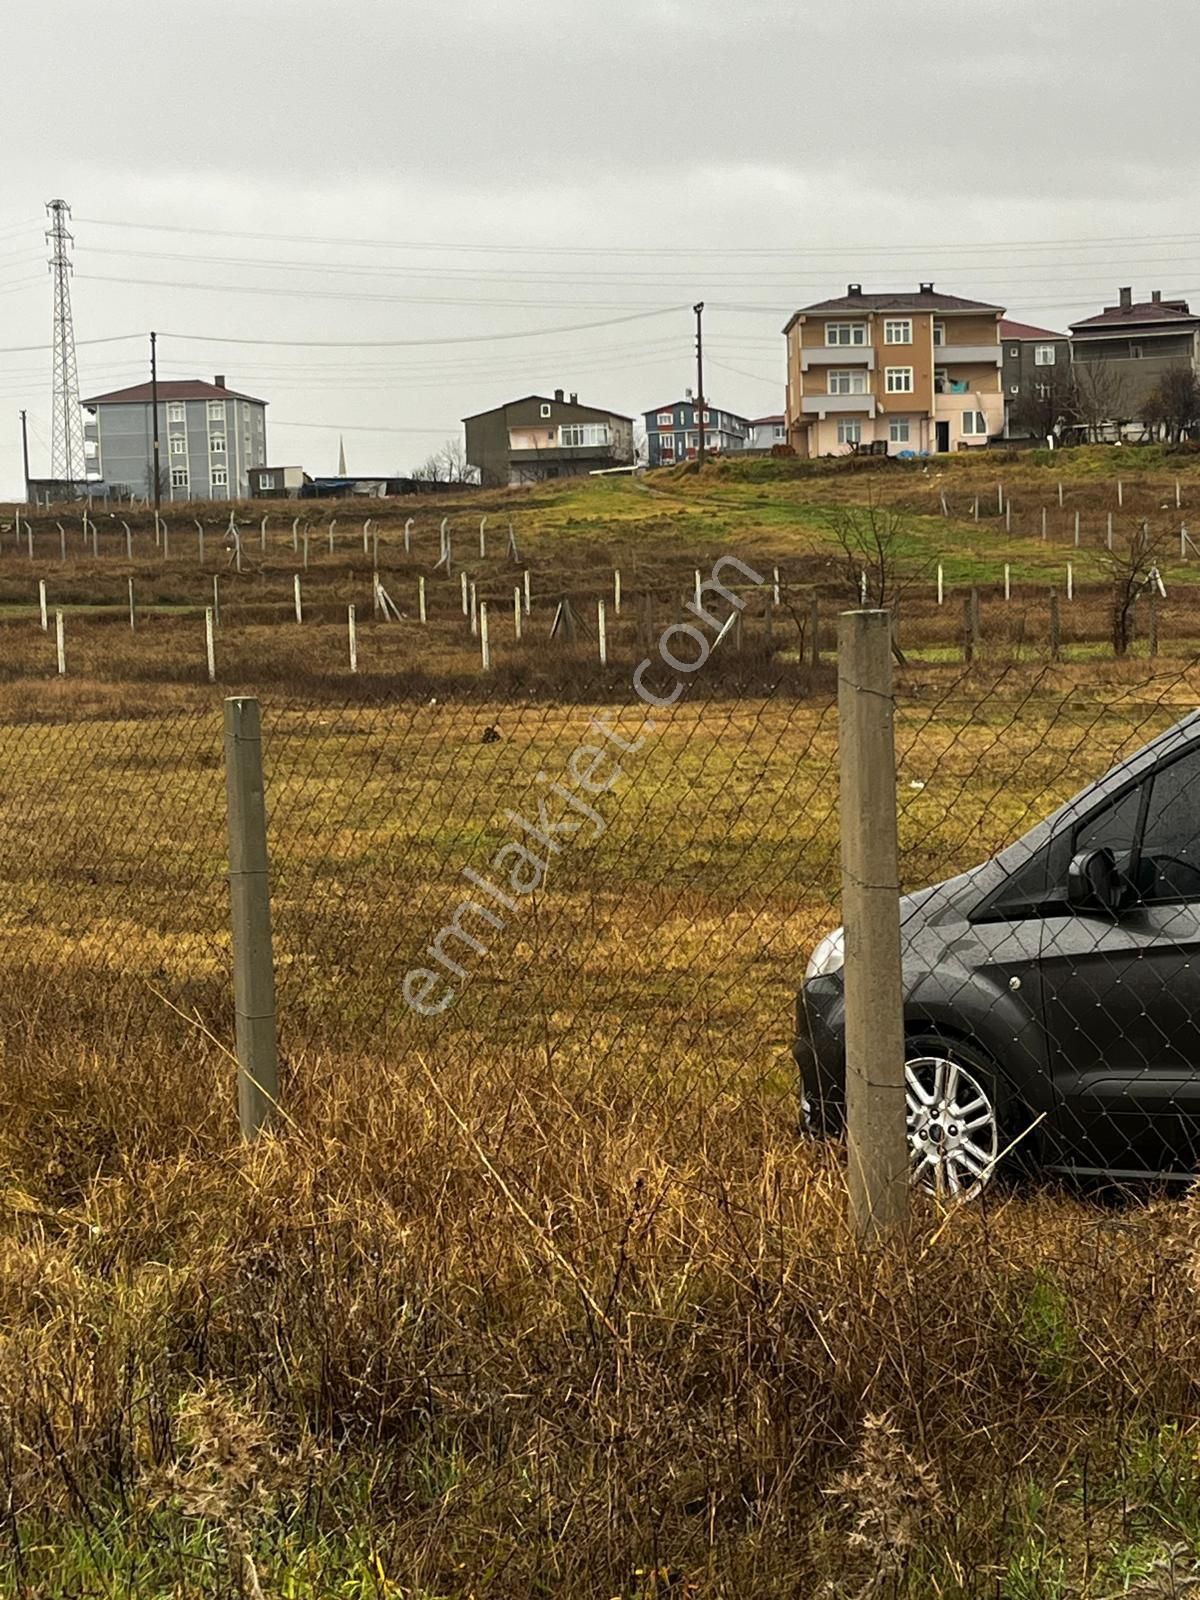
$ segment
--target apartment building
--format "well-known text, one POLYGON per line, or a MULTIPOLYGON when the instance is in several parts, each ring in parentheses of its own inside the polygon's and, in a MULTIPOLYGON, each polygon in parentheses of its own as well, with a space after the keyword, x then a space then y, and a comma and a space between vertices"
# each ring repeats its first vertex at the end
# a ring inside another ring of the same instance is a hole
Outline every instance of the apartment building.
POLYGON ((666 466, 698 456, 700 426, 704 427, 706 452, 716 454, 745 449, 751 424, 746 419, 711 405, 705 407, 702 420, 698 418, 698 409, 692 392, 688 391, 685 397, 642 414, 646 430, 648 463, 651 467, 666 466))
POLYGON ((786 419, 783 414, 773 414, 755 419, 751 419, 749 435, 746 442, 746 448, 757 451, 769 451, 787 443, 787 432, 786 419))
MULTIPOLYGON (((250 470, 266 464, 266 402, 227 388, 224 375, 217 375, 212 384, 199 380, 158 382, 159 481, 163 498, 172 501, 247 498, 250 494, 250 470)), ((109 485, 145 496, 153 493, 152 385, 145 383, 82 401, 95 420, 85 423, 85 434, 94 443, 98 470, 109 485)))
POLYGON ((1070 340, 1065 335, 1033 325, 1004 318, 999 324, 1003 351, 1002 382, 1005 400, 1005 433, 1008 438, 1030 437, 1042 430, 1030 428, 1030 420, 1037 413, 1038 403, 1052 404, 1056 395, 1061 395, 1069 378, 1071 358, 1070 340))
POLYGON ((1200 315, 1192 313, 1186 299, 1164 299, 1160 290, 1153 291, 1149 301, 1134 301, 1132 287, 1121 287, 1116 304, 1105 307, 1100 313, 1070 324, 1072 361, 1084 369, 1083 380, 1108 390, 1113 417, 1140 418, 1147 399, 1167 372, 1182 366, 1200 372, 1200 315))
POLYGON ((482 486, 520 485, 630 465, 633 461, 633 418, 578 403, 577 394, 566 396, 561 388, 551 397, 534 394, 464 419, 466 459, 479 473, 482 486))
POLYGON ((866 294, 860 284, 849 284, 846 295, 801 308, 787 322, 787 438, 798 454, 808 456, 842 454, 869 447, 892 454, 923 454, 984 445, 1004 429, 1004 399, 1001 383, 1002 348, 999 331, 1002 307, 937 292, 932 283, 921 283, 916 293, 866 294))

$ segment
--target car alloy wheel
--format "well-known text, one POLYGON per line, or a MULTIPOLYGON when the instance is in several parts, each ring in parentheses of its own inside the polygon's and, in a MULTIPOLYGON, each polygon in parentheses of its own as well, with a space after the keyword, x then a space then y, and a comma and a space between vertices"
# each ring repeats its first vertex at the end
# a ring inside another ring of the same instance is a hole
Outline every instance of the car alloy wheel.
POLYGON ((994 1174, 999 1152, 999 1132, 995 1108, 988 1090, 971 1070, 948 1056, 918 1056, 906 1062, 907 1128, 912 1160, 912 1182, 943 1198, 956 1199, 975 1195, 985 1187, 994 1174))

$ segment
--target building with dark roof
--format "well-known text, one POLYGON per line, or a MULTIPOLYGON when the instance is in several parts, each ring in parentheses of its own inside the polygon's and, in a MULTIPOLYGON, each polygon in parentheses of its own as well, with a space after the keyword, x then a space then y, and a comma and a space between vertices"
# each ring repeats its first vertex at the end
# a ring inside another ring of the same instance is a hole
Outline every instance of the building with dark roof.
MULTIPOLYGON (((201 380, 161 381, 157 384, 160 479, 162 497, 175 501, 244 498, 251 494, 250 470, 267 464, 265 402, 228 386, 220 374, 210 383, 201 380)), ((93 447, 95 469, 111 485, 139 495, 153 495, 153 462, 152 385, 144 383, 84 399, 83 406, 95 419, 85 425, 85 435, 93 447)))
POLYGON ((684 399, 664 404, 644 413, 647 443, 647 460, 650 467, 666 466, 697 457, 700 425, 705 429, 705 452, 717 454, 743 450, 748 442, 749 424, 747 419, 711 405, 705 406, 702 422, 698 421, 697 408, 692 391, 688 390, 684 399))
POLYGON ((467 462, 479 472, 482 486, 517 485, 591 473, 633 463, 633 425, 630 417, 580 403, 573 392, 568 398, 560 388, 550 397, 534 394, 464 419, 467 462))
POLYGON ((1147 399, 1167 372, 1182 366, 1200 372, 1200 315, 1193 314, 1186 299, 1163 299, 1161 291, 1154 291, 1148 301, 1135 302, 1131 286, 1120 288, 1117 303, 1070 325, 1072 357, 1083 380, 1109 399, 1113 423, 1141 418, 1147 399))
POLYGON ((1062 396, 1069 379, 1071 357, 1070 342, 1067 335, 1003 317, 999 325, 1003 352, 1002 379, 1005 402, 1005 436, 1011 438, 1043 437, 1053 425, 1055 395, 1062 396))
POLYGON ((860 284, 849 284, 846 295, 820 301, 796 311, 783 329, 787 343, 787 440, 800 455, 844 454, 863 449, 892 454, 922 454, 983 445, 1004 430, 1004 398, 1001 386, 1002 347, 998 330, 1003 307, 936 291, 932 283, 921 283, 915 292, 866 293, 860 284))

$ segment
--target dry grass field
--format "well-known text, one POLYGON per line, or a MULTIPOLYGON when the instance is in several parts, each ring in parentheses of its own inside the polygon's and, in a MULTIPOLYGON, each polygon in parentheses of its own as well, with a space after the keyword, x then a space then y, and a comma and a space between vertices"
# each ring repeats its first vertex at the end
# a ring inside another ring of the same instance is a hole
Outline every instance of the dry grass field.
MULTIPOLYGON (((628 683, 639 650, 632 604, 601 673, 591 639, 565 649, 547 639, 552 599, 607 595, 615 562, 664 626, 697 567, 725 552, 782 569, 785 590, 819 587, 831 636, 840 583, 822 517, 861 477, 773 478, 764 470, 481 499, 446 508, 466 541, 486 513, 501 554, 471 565, 497 602, 496 668, 484 678, 452 586, 440 578, 429 624, 373 622, 357 512, 343 553, 310 555, 311 616, 291 622, 290 514, 271 514, 280 547, 240 580, 224 566, 218 683, 206 683, 199 612, 212 572, 157 557, 143 520, 132 574, 148 608, 129 634, 124 549, 44 573, 67 609, 68 675, 60 680, 10 531, 0 548, 0 1591, 18 1596, 583 1597, 871 1596, 1022 1600, 1182 1595, 1199 1541, 1200 1225, 1193 1202, 1144 1195, 1114 1202, 1033 1185, 959 1211, 921 1210, 911 1240, 878 1258, 861 1257, 845 1234, 839 1155, 798 1138, 789 1052, 794 992, 813 940, 837 921, 836 727, 831 672, 799 661, 804 605, 782 605, 769 643, 759 595, 740 652, 713 661, 649 733, 628 683), (234 1111, 220 700, 257 692, 263 705, 286 1125, 278 1138, 239 1147, 234 1111), (597 717, 639 748, 537 893, 490 938, 451 1008, 431 1019, 407 1011, 399 988, 464 889, 568 760, 597 717), (536 600, 524 641, 511 638, 510 508, 536 600), (347 671, 342 610, 366 603, 359 674, 347 671)), ((1106 659, 1100 599, 1061 664, 994 631, 970 672, 951 662, 956 635, 913 609, 897 727, 904 881, 915 887, 980 859, 1197 702, 1184 602, 1157 662, 1106 659)), ((436 557, 438 509, 422 505, 409 563, 393 509, 381 523, 380 572, 404 610, 436 557)), ((976 583, 984 532, 937 512, 936 531, 976 583)), ((925 541, 936 488, 897 477, 911 538, 925 541)), ((1130 471, 1130 498, 1174 492, 1171 465, 1130 471)), ((996 464, 951 462, 957 506, 981 476, 996 464)), ((1040 537, 1023 547, 1031 589, 1042 582, 1040 537)), ((1049 468, 1003 463, 1015 486, 1049 468)), ((1200 472, 1184 463, 1182 497, 1200 495, 1200 472)), ((1073 492, 1094 492, 1084 459, 1073 492)))

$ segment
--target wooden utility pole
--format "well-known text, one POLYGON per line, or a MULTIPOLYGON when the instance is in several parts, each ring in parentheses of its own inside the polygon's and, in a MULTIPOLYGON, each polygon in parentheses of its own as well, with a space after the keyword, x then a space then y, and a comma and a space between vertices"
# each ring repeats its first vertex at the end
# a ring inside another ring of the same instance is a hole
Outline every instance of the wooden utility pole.
POLYGON ((151 408, 152 414, 151 427, 152 449, 153 499, 155 522, 157 529, 161 495, 160 470, 160 440, 156 349, 157 332, 151 331, 150 336, 151 387, 151 408))
POLYGON ((699 302, 693 307, 696 317, 697 392, 695 406, 698 428, 698 446, 697 457, 698 463, 702 466, 706 459, 704 411, 703 342, 702 320, 704 308, 704 302, 699 302))

